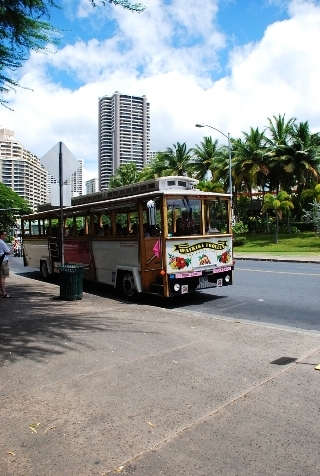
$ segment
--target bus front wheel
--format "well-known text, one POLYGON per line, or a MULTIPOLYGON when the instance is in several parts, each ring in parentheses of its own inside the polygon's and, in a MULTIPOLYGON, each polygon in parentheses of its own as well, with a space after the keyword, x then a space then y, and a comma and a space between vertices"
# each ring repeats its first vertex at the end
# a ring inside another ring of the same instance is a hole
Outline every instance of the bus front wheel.
POLYGON ((121 277, 122 291, 125 297, 129 299, 133 299, 137 295, 137 291, 134 280, 133 274, 130 272, 124 272, 121 277))

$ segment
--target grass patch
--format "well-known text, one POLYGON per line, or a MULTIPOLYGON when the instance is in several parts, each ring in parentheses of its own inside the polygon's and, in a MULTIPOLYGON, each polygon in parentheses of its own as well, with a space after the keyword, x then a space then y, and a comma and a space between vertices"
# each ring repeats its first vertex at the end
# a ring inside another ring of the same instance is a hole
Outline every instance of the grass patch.
POLYGON ((279 240, 278 244, 274 244, 274 234, 266 235, 268 234, 258 235, 246 235, 246 240, 245 244, 234 249, 235 252, 255 252, 288 254, 296 253, 296 254, 320 253, 320 236, 312 232, 303 232, 301 233, 292 235, 284 234, 279 234, 279 240))

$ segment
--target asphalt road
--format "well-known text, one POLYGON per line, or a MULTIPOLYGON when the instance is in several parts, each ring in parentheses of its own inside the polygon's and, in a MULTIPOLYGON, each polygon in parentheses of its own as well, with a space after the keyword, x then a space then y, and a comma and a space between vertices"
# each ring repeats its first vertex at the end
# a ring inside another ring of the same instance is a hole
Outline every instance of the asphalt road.
MULTIPOLYGON (((166 300, 145 296, 141 299, 142 303, 188 312, 202 313, 216 317, 249 321, 263 323, 267 325, 286 327, 315 331, 320 331, 319 301, 318 292, 320 281, 320 265, 309 263, 277 262, 238 260, 235 267, 233 286, 206 290, 178 298, 166 300)), ((23 267, 22 258, 11 257, 11 269, 18 274, 25 274, 36 279, 41 279, 38 270, 23 267)), ((83 288, 90 293, 109 296, 114 294, 113 289, 102 285, 98 286, 87 283, 83 288)))
POLYGON ((188 299, 185 303, 179 303, 180 310, 184 309, 188 312, 193 311, 222 317, 263 323, 275 326, 286 326, 314 331, 320 331, 319 298, 320 274, 320 265, 309 263, 275 262, 240 260, 236 262, 233 286, 221 288, 199 293, 194 297, 188 299))

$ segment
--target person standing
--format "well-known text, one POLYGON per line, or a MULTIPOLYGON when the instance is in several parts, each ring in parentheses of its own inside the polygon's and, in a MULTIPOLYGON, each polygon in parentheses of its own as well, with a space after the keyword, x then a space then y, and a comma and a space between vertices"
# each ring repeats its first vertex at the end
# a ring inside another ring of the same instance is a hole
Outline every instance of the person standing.
POLYGON ((0 267, 0 286, 1 290, 2 298, 12 298, 12 295, 6 293, 5 285, 5 281, 6 279, 9 275, 9 269, 8 256, 11 252, 10 253, 10 249, 7 245, 4 240, 5 240, 7 234, 4 230, 0 230, 0 257, 4 256, 3 260, 0 267))

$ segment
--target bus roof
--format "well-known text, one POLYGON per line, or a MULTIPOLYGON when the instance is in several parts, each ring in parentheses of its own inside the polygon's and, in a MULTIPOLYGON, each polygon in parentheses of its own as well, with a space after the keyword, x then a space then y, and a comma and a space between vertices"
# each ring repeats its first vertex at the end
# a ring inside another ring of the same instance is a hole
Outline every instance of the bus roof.
MULTIPOLYGON (((105 210, 112 209, 128 202, 135 202, 139 199, 148 198, 156 195, 175 196, 187 196, 196 198, 211 197, 230 198, 230 194, 207 192, 203 192, 193 187, 198 184, 197 180, 188 177, 174 176, 168 176, 131 185, 130 186, 120 187, 74 198, 71 205, 63 208, 64 215, 73 215, 88 210, 92 211, 92 207, 98 210, 105 210)), ((50 215, 60 215, 60 207, 45 204, 39 206, 38 212, 22 216, 21 219, 31 219, 44 218, 50 215)))

